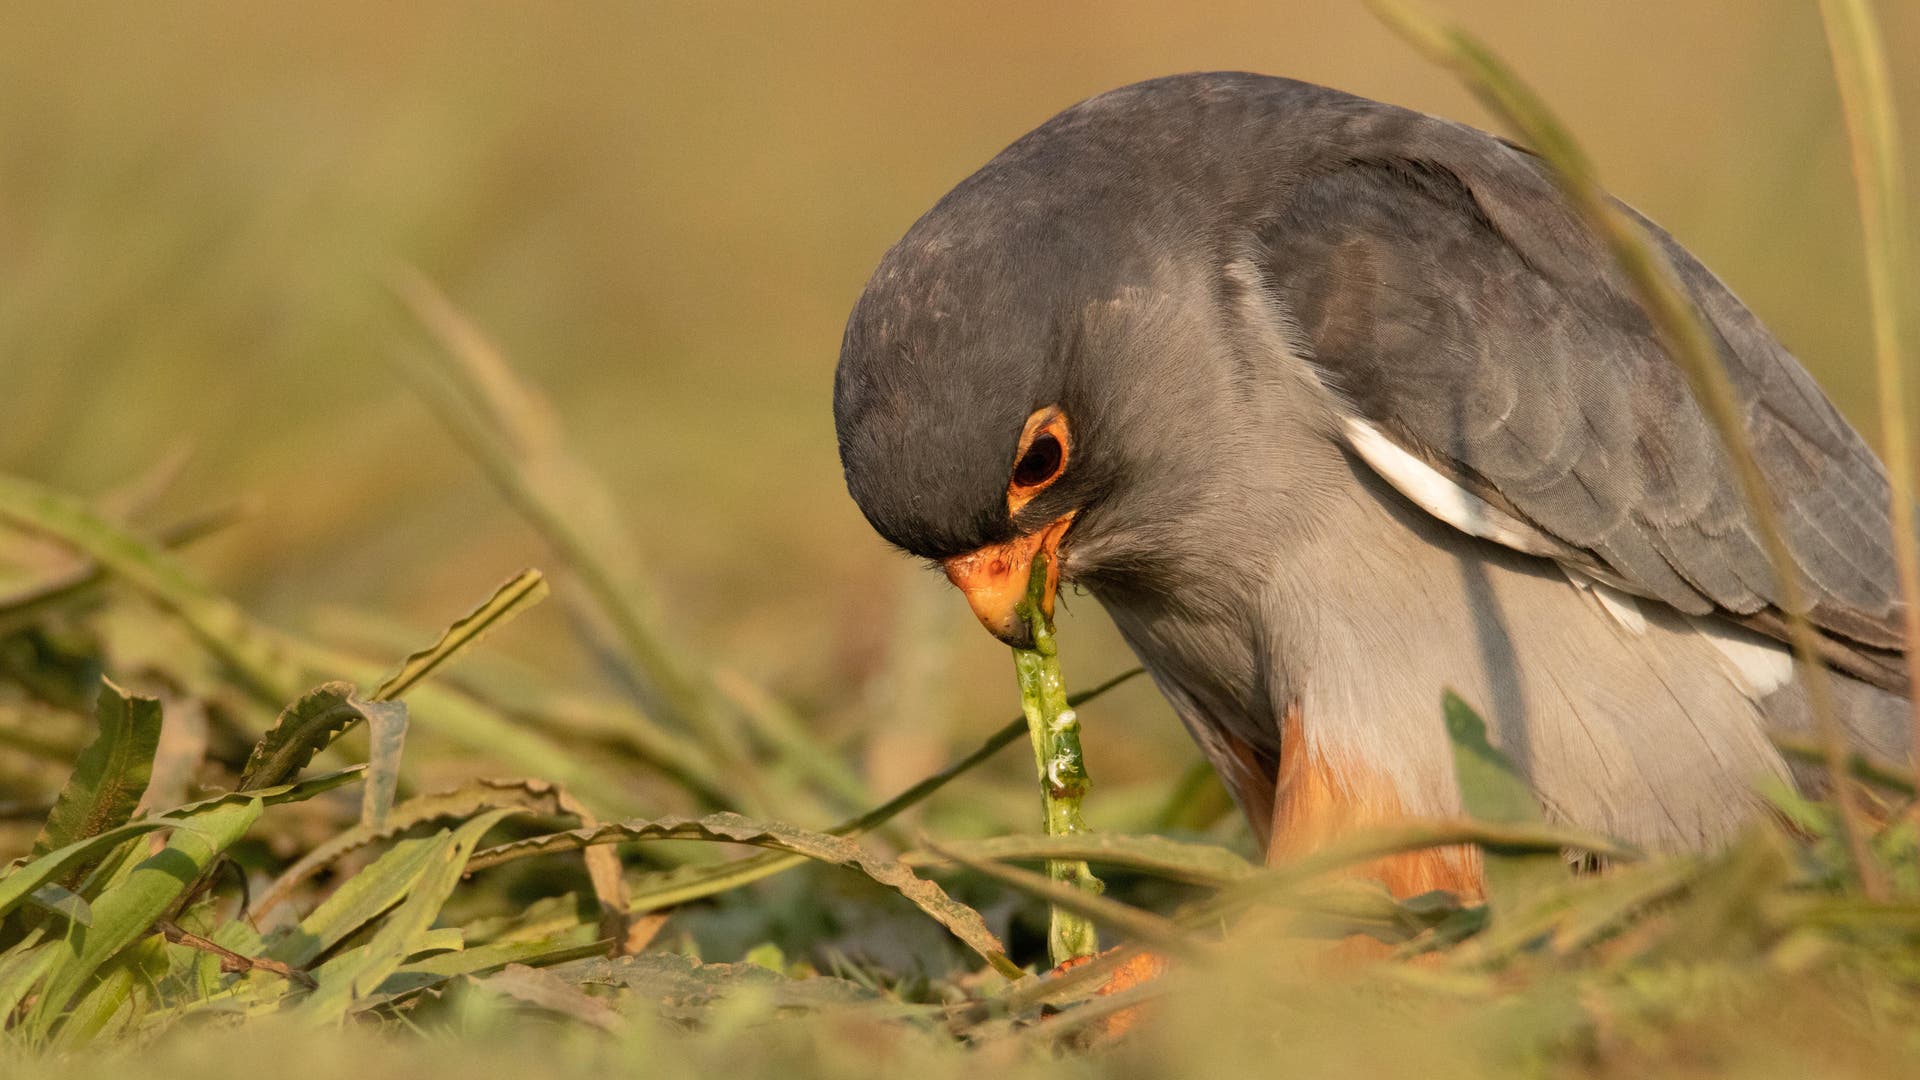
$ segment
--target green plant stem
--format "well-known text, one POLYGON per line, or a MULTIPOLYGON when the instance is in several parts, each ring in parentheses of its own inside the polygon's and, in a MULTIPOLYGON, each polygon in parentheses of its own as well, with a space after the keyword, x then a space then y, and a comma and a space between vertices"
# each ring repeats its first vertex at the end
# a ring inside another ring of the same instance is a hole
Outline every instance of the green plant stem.
POLYGON ((1374 13, 1419 50, 1449 69, 1548 163, 1552 177, 1569 205, 1610 253, 1654 327, 1663 348, 1685 376, 1697 403, 1719 436, 1777 583, 1778 603, 1825 756, 1846 849, 1864 893, 1875 899, 1885 895, 1884 883, 1869 849, 1857 791, 1847 782, 1847 744, 1837 717, 1829 674, 1821 658, 1817 634, 1806 616, 1810 604, 1781 527, 1772 494, 1751 452, 1739 397, 1691 301, 1684 295, 1664 257, 1603 189, 1582 149, 1540 98, 1482 43, 1456 26, 1440 21, 1406 0, 1367 0, 1374 13))
POLYGON ((1890 513, 1897 571, 1905 606, 1904 631, 1910 695, 1910 753, 1913 766, 1920 769, 1920 693, 1920 628, 1920 547, 1916 547, 1914 473, 1902 352, 1911 295, 1908 274, 1910 253, 1900 132, 1889 79, 1884 41, 1873 9, 1867 0, 1819 0, 1849 137, 1853 174, 1860 204, 1875 349, 1878 406, 1883 452, 1891 490, 1890 513))
MULTIPOLYGON (((1090 786, 1082 755, 1077 714, 1068 706, 1050 622, 1043 604, 1048 575, 1048 555, 1042 551, 1033 561, 1026 596, 1018 610, 1030 629, 1034 647, 1014 650, 1024 715, 1031 738, 1042 795, 1045 832, 1050 837, 1069 837, 1087 832, 1081 803, 1090 786)), ((1083 914, 1052 905, 1048 938, 1050 959, 1055 965, 1099 951, 1096 926, 1083 914)), ((1049 860, 1046 873, 1053 881, 1097 895, 1104 889, 1085 861, 1049 860)))

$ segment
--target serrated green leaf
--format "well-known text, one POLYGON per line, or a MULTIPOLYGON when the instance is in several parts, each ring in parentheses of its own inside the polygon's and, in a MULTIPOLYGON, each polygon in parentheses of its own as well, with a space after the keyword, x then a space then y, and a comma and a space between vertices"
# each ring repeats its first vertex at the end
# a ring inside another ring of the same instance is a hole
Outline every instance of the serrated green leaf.
MULTIPOLYGON (((161 729, 161 707, 158 699, 130 694, 104 678, 96 710, 99 729, 96 739, 82 752, 34 844, 32 855, 41 855, 123 825, 132 818, 149 780, 161 729)), ((71 887, 83 876, 89 865, 83 862, 69 867, 62 880, 71 887)))
POLYGON ((407 657, 393 674, 384 681, 371 697, 376 701, 386 701, 400 697, 441 666, 449 662, 492 630, 504 625, 547 596, 550 589, 539 570, 527 569, 506 582, 485 602, 449 627, 435 644, 407 657))
POLYGON ((668 840, 689 840, 743 844, 771 849, 853 869, 897 891, 1000 970, 1010 970, 1004 948, 973 909, 952 899, 936 883, 920 878, 899 862, 872 854, 849 838, 776 823, 759 822, 736 814, 722 813, 695 819, 680 817, 627 821, 534 837, 493 847, 475 855, 471 865, 475 870, 528 857, 610 843, 668 840))
POLYGON ((369 718, 369 703, 360 699, 354 686, 343 681, 326 682, 302 695, 280 713, 272 727, 258 741, 249 755, 238 789, 246 791, 291 781, 333 738, 369 718))

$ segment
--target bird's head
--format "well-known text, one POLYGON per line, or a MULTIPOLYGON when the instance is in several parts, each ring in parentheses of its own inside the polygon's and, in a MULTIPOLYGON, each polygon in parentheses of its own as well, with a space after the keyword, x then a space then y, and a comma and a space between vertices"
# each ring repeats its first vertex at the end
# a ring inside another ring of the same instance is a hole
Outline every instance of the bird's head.
POLYGON ((1219 255, 1221 204, 1187 177, 1196 159, 1165 139, 1192 103, 1151 87, 1114 93, 1076 107, 1011 147, 943 199, 884 257, 849 319, 837 372, 834 403, 840 453, 849 490, 871 524, 893 545, 940 564, 987 628, 1008 643, 1025 644, 1029 632, 1017 612, 1035 555, 1046 553, 1054 573, 1099 586, 1112 578, 1138 582, 1177 548, 1206 544, 1207 511, 1219 515, 1246 484, 1209 483, 1237 460, 1260 409, 1241 321, 1249 286, 1229 275, 1219 255), (1152 94, 1158 133, 1128 122, 1152 94))

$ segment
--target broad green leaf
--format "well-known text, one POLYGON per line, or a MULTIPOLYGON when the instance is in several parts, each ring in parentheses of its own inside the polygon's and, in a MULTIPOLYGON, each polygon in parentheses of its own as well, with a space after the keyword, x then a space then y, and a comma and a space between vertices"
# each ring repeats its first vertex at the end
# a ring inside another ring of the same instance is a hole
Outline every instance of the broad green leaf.
POLYGON ((64 954, 64 944, 58 940, 18 946, 0 955, 0 1028, 4 1028, 6 1018, 12 1017, 20 1004, 55 966, 64 954))
POLYGON ((445 851, 450 836, 444 832, 435 836, 400 841, 375 861, 350 877, 291 932, 271 942, 264 951, 264 955, 296 967, 305 967, 364 925, 402 901, 445 851))
MULTIPOLYGON (((1450 689, 1443 694, 1443 710, 1463 807, 1470 817, 1491 823, 1524 825, 1542 822, 1545 818, 1529 784, 1509 759, 1488 741, 1483 719, 1462 699, 1450 689)), ((1497 925, 1502 912, 1511 912, 1567 879, 1571 870, 1559 853, 1509 852, 1485 846, 1481 848, 1488 902, 1497 925)))
POLYGON ((131 943, 152 932, 153 924, 218 855, 240 838, 259 816, 263 806, 256 800, 242 805, 219 808, 178 823, 166 847, 138 864, 125 882, 93 899, 94 925, 74 928, 60 946, 65 950, 40 999, 32 1006, 29 1023, 42 1036, 57 1022, 62 1012, 102 966, 131 943))
POLYGON ((372 696, 373 701, 385 701, 398 698, 493 629, 505 624, 544 598, 550 590, 539 570, 527 569, 506 582, 483 604, 448 628, 435 644, 406 658, 395 673, 382 682, 372 696))
POLYGON ((164 939, 156 935, 137 942, 120 953, 96 976, 91 985, 67 1011, 54 1042, 55 1047, 68 1050, 86 1045, 102 1035, 111 1023, 134 1005, 136 997, 164 977, 168 966, 164 939))
POLYGON ((596 938, 593 928, 577 925, 569 930, 539 938, 498 942, 410 961, 387 978, 364 1003, 369 1006, 390 1001, 442 984, 457 976, 485 974, 513 963, 541 966, 606 955, 612 941, 596 938))
MULTIPOLYGON (((103 678, 96 711, 100 731, 94 742, 83 751, 34 844, 31 854, 40 855, 115 828, 130 820, 147 785, 161 730, 161 707, 158 699, 129 694, 109 680, 103 678)), ((70 867, 64 877, 65 884, 75 884, 88 868, 83 862, 70 867)))
POLYGON ((71 843, 57 850, 28 860, 0 877, 0 917, 25 900, 34 892, 76 866, 89 865, 132 837, 176 825, 172 821, 144 819, 71 843))
POLYGON ((296 1010, 308 1022, 327 1023, 336 1021, 376 992, 382 982, 405 962, 423 934, 431 928, 448 898, 458 884, 474 848, 483 835, 512 811, 498 810, 483 813, 450 833, 443 831, 434 838, 426 865, 401 904, 383 920, 367 945, 329 961, 314 973, 320 985, 296 1010))
POLYGON ((477 854, 471 864, 474 870, 523 858, 602 844, 642 841, 681 840, 734 843, 767 848, 853 869, 909 899, 998 969, 1010 969, 1003 947, 973 909, 952 899, 936 883, 920 878, 900 863, 870 853, 849 838, 776 823, 757 822, 736 814, 722 813, 694 819, 680 817, 626 821, 525 839, 493 847, 477 854))

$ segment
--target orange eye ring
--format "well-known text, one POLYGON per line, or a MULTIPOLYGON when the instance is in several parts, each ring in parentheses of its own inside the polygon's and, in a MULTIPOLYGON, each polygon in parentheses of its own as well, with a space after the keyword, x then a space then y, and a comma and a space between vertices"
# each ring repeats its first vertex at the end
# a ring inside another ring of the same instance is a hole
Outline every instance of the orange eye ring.
POLYGON ((1026 421, 1019 443, 1007 492, 1008 514, 1014 514, 1053 483, 1065 471, 1071 452, 1071 437, 1066 415, 1056 406, 1048 406, 1035 411, 1026 421))

